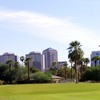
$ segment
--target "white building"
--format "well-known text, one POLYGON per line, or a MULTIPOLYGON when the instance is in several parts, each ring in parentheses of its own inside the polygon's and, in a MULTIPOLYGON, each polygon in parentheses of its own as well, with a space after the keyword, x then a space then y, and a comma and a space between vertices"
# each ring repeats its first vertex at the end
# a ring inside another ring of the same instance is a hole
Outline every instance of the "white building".
MULTIPOLYGON (((100 51, 93 51, 91 54, 91 59, 96 56, 100 56, 100 51)), ((99 60, 96 62, 96 66, 99 66, 100 65, 100 61, 99 60)), ((91 66, 95 66, 95 62, 93 61, 91 61, 91 66)))
POLYGON ((0 63, 3 64, 7 64, 5 63, 9 60, 13 60, 11 61, 15 62, 17 61, 17 56, 14 54, 10 53, 6 52, 8 53, 4 53, 3 55, 0 55, 0 63))
POLYGON ((28 54, 26 54, 26 58, 31 58, 32 60, 30 62, 30 67, 36 67, 34 68, 41 70, 39 71, 44 71, 45 70, 44 61, 44 57, 41 53, 37 52, 33 52, 35 51, 31 52, 28 54))

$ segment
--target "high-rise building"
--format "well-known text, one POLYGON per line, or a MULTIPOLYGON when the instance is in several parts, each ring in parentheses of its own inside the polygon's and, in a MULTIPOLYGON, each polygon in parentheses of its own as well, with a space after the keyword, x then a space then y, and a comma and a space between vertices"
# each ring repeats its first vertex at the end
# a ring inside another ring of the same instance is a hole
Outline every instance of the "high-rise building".
POLYGON ((14 54, 10 53, 6 52, 8 53, 4 53, 3 55, 0 55, 0 63, 3 64, 7 64, 5 63, 9 60, 13 60, 11 61, 15 62, 17 61, 17 56, 14 54))
POLYGON ((43 51, 43 53, 45 60, 45 70, 46 70, 52 67, 53 62, 58 62, 58 54, 57 50, 50 48, 46 49, 43 51))
POLYGON ((44 71, 44 58, 42 54, 38 52, 33 52, 35 51, 31 52, 28 54, 26 54, 26 58, 31 58, 32 59, 29 64, 30 64, 30 67, 36 67, 34 68, 41 70, 39 71, 44 71))
MULTIPOLYGON (((91 54, 91 59, 96 56, 99 56, 100 58, 100 51, 93 51, 91 54)), ((98 61, 100 60, 96 61, 96 66, 99 66, 100 65, 100 61, 98 61)), ((91 66, 95 66, 95 62, 93 61, 91 61, 91 66)))

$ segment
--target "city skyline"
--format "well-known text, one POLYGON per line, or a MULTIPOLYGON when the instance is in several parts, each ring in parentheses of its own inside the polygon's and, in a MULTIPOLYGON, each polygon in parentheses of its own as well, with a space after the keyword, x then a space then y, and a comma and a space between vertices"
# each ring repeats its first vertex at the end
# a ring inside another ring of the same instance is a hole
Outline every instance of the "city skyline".
MULTIPOLYGON (((53 64, 53 63, 57 62, 55 63, 58 63, 58 54, 57 50, 56 50, 52 48, 48 48, 44 50, 43 51, 42 53, 38 52, 31 51, 30 53, 26 54, 24 55, 26 56, 21 56, 19 61, 18 59, 18 56, 13 53, 9 53, 7 52, 1 55, 0 56, 0 64, 6 64, 10 59, 13 63, 18 62, 21 64, 20 62, 21 60, 22 62, 21 57, 24 57, 24 63, 28 57, 29 58, 31 59, 29 63, 29 66, 32 67, 34 66, 35 68, 43 72, 46 70, 47 70, 54 67, 53 64)), ((22 65, 23 67, 23 64, 22 65)))
POLYGON ((0 41, 1 39, 0 46, 0 54, 2 54, 5 52, 12 52, 18 55, 19 57, 24 55, 31 51, 37 51, 41 52, 46 48, 51 47, 57 49, 58 53, 58 60, 61 61, 68 61, 67 57, 68 53, 67 48, 69 47, 69 43, 72 41, 76 40, 80 42, 82 44, 82 48, 85 53, 85 57, 89 57, 90 59, 90 55, 92 51, 99 51, 100 49, 99 44, 100 46, 100 28, 99 30, 100 23, 100 19, 99 21, 100 16, 99 11, 100 13, 100 1, 98 0, 81 0, 83 1, 77 0, 70 0, 72 1, 66 0, 38 0, 31 0, 27 1, 23 0, 13 0, 15 1, 7 0, 0 0, 0 41))
MULTIPOLYGON (((59 51, 53 48, 49 47, 47 48, 46 48, 43 50, 42 49, 42 52, 38 51, 34 51, 33 49, 33 51, 29 51, 29 52, 25 54, 20 56, 17 54, 13 52, 4 52, 1 54, 0 55, 0 56, 8 54, 7 55, 9 54, 18 56, 17 57, 19 62, 21 62, 20 59, 21 56, 26 57, 24 58, 28 58, 26 56, 33 54, 39 54, 43 55, 43 52, 43 51, 47 50, 51 49, 57 51, 57 52, 59 51)), ((56 54, 58 55, 58 53, 56 54)), ((58 60, 58 56, 57 57, 58 60)))

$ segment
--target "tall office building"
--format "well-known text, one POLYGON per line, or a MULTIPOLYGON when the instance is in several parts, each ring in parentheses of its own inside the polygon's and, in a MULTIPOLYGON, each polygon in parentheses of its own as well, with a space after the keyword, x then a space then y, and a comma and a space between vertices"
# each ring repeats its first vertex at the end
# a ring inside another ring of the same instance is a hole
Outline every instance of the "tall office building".
POLYGON ((45 50, 44 49, 43 53, 45 60, 45 70, 46 70, 52 67, 53 62, 58 62, 58 54, 57 50, 51 49, 53 48, 49 48, 45 50))
POLYGON ((9 60, 13 60, 11 61, 15 62, 17 61, 17 56, 14 54, 10 53, 6 52, 8 53, 4 53, 3 55, 0 55, 0 63, 3 64, 7 64, 5 63, 9 60))
POLYGON ((34 67, 40 70, 40 71, 44 71, 44 58, 42 54, 38 52, 33 52, 35 51, 31 52, 28 54, 26 54, 26 58, 31 58, 32 60, 30 62, 30 67, 34 67))
MULTIPOLYGON (((91 54, 91 59, 96 56, 100 56, 100 51, 93 51, 91 54)), ((99 60, 96 62, 96 66, 99 66, 100 65, 100 61, 99 60)), ((95 66, 95 62, 93 61, 91 61, 91 66, 95 66)))

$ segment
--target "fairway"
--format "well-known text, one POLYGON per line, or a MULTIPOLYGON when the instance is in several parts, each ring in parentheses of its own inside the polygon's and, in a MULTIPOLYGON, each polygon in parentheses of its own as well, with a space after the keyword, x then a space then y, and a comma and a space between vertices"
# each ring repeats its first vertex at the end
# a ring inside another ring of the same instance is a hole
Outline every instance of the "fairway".
POLYGON ((81 83, 77 84, 73 83, 68 83, 64 84, 39 84, 23 85, 1 85, 0 88, 0 100, 100 100, 100 84, 98 83, 81 83))

